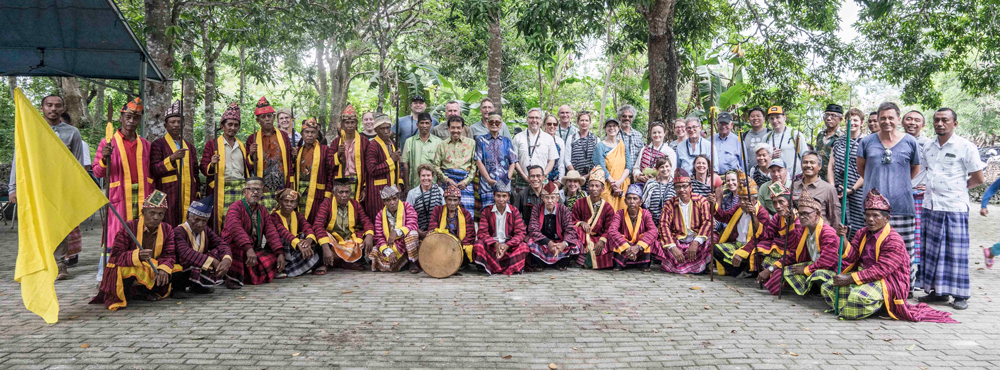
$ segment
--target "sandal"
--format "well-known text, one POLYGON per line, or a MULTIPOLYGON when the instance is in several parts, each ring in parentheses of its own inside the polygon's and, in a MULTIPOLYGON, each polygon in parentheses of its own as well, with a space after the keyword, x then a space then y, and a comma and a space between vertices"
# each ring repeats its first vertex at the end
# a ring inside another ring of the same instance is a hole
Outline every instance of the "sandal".
POLYGON ((419 267, 418 267, 414 266, 410 268, 409 271, 412 274, 416 274, 422 271, 421 270, 419 267))
POLYGON ((313 272, 314 275, 321 275, 319 276, 326 275, 328 271, 328 270, 326 266, 319 266, 321 267, 317 267, 313 272))
POLYGON ((985 247, 983 247, 983 251, 985 259, 985 264, 987 268, 992 269, 992 268, 994 264, 994 259, 990 249, 985 247))

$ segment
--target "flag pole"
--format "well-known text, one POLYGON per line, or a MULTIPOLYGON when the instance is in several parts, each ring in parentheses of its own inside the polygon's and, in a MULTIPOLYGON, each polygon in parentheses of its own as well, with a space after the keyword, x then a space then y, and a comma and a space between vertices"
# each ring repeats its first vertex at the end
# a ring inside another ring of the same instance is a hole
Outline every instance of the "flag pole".
MULTIPOLYGON (((110 216, 109 212, 105 210, 102 216, 102 233, 101 250, 99 270, 99 277, 103 277, 104 270, 109 256, 110 248, 109 241, 107 236, 108 228, 108 223, 110 216)), ((105 197, 109 199, 110 185, 110 171, 106 170, 103 183, 105 197)), ((107 104, 107 126, 113 127, 112 119, 113 111, 113 104, 110 98, 107 104)), ((105 145, 111 145, 113 138, 113 132, 106 129, 105 136, 105 145)), ((110 202, 105 206, 108 208, 113 208, 110 202)))
MULTIPOLYGON (((794 139, 794 145, 793 149, 794 153, 792 171, 790 179, 792 185, 790 190, 789 188, 790 197, 793 198, 795 177, 798 164, 799 154, 799 136, 795 135, 795 131, 792 131, 794 139)), ((789 206, 792 216, 784 218, 789 221, 787 221, 784 229, 786 233, 784 237, 784 252, 788 254, 788 240, 794 227, 793 228, 794 218, 794 206, 791 199, 789 201, 789 206)), ((779 280, 779 287, 778 298, 781 299, 784 282, 783 276, 779 280)), ((786 126, 786 130, 791 130, 791 129, 786 126)), ((781 266, 783 271, 785 266, 781 266)))
MULTIPOLYGON (((714 177, 716 176, 714 166, 715 153, 714 146, 714 130, 717 120, 718 110, 713 101, 713 105, 709 110, 710 133, 709 137, 710 141, 710 156, 707 180, 710 184, 712 194, 715 195, 716 189, 714 181, 714 177)), ((714 282, 714 277, 715 273, 714 269, 715 265, 714 252, 714 246, 711 245, 715 231, 714 226, 709 234, 709 240, 705 241, 709 244, 710 251, 711 251, 707 269, 710 276, 710 281, 714 282)), ((720 199, 716 199, 716 203, 710 204, 710 214, 715 212, 716 205, 720 199)), ((712 85, 713 89, 714 91, 714 85, 712 85)))
MULTIPOLYGON (((848 176, 851 148, 851 124, 848 120, 845 141, 845 158, 843 179, 844 183, 844 189, 841 201, 841 227, 847 228, 847 218, 848 214, 847 201, 848 194, 847 193, 849 177, 848 176)), ((846 237, 841 235, 837 256, 837 274, 842 274, 842 262, 844 245, 846 242, 846 237)), ((834 294, 834 310, 838 318, 840 313, 839 304, 839 294, 834 294)))

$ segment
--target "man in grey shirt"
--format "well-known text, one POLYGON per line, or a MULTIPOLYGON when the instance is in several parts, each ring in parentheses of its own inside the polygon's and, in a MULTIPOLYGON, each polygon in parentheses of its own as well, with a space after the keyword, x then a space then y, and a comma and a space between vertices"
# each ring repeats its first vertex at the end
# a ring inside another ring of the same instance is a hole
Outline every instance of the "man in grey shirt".
MULTIPOLYGON (((480 136, 489 134, 489 130, 485 124, 488 120, 488 116, 495 111, 495 105, 490 98, 486 97, 481 100, 479 108, 481 116, 481 120, 470 127, 473 139, 474 139, 480 136)), ((499 135, 512 140, 512 137, 506 123, 502 123, 499 135)))
POLYGON ((765 110, 761 107, 758 106, 751 109, 749 113, 749 122, 751 126, 751 131, 744 133, 743 144, 744 144, 745 158, 755 158, 756 154, 753 149, 758 144, 764 142, 767 137, 771 132, 766 126, 765 115, 765 110))
MULTIPOLYGON (((57 135, 63 142, 82 166, 88 153, 84 153, 82 137, 77 128, 62 122, 62 115, 66 109, 62 97, 57 95, 50 95, 43 98, 41 106, 43 117, 57 135)), ((59 244, 54 253, 58 269, 57 280, 64 280, 69 277, 64 258, 68 250, 68 237, 59 244)), ((16 157, 13 157, 9 180, 9 195, 11 203, 17 203, 16 186, 16 157)), ((72 233, 80 231, 74 229, 72 233)))
POLYGON ((617 112, 617 116, 620 123, 620 132, 619 136, 626 144, 632 157, 631 162, 634 164, 645 144, 643 133, 631 127, 637 111, 632 105, 622 105, 617 112))
MULTIPOLYGON (((399 117, 396 123, 392 125, 391 132, 396 135, 398 143, 402 144, 410 137, 418 133, 418 115, 425 112, 427 106, 423 96, 419 94, 414 94, 411 99, 411 113, 409 116, 399 117)), ((432 127, 437 126, 438 122, 437 120, 432 118, 432 127)))

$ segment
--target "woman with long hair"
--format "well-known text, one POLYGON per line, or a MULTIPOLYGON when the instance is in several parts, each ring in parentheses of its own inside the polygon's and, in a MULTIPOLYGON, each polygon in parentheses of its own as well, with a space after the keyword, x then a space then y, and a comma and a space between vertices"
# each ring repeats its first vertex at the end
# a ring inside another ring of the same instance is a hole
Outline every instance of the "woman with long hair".
POLYGON ((850 229, 849 236, 865 227, 864 209, 863 205, 864 195, 858 190, 863 187, 864 179, 858 174, 857 162, 855 153, 862 135, 862 124, 865 118, 863 112, 856 108, 851 108, 845 116, 851 128, 850 149, 851 153, 845 153, 847 142, 846 135, 836 140, 831 147, 831 154, 828 160, 827 181, 835 186, 838 192, 838 196, 842 197, 845 191, 847 192, 847 225, 850 229), (845 161, 850 160, 846 167, 848 179, 846 185, 844 181, 845 161))
POLYGON ((665 203, 676 195, 673 185, 673 179, 674 167, 666 157, 659 157, 655 163, 655 167, 658 172, 655 179, 648 181, 644 186, 642 195, 643 207, 650 211, 655 220, 659 220, 662 213, 662 209, 665 203))
POLYGON ((695 157, 694 164, 694 172, 691 183, 693 193, 707 197, 709 197, 710 203, 714 203, 714 196, 712 188, 713 183, 717 183, 717 185, 721 185, 721 179, 709 170, 709 158, 705 155, 699 155, 695 157))

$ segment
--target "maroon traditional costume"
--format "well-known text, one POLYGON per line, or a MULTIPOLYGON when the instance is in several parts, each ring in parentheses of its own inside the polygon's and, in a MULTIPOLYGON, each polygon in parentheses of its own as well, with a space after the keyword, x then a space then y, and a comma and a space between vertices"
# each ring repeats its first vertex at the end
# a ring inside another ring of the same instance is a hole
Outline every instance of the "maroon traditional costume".
MULTIPOLYGON (((786 236, 800 223, 793 209, 793 214, 791 220, 778 213, 772 215, 765 225, 762 235, 756 239, 758 252, 762 257, 758 263, 761 269, 766 269, 779 259, 786 253, 785 246, 793 247, 790 241, 786 243, 786 236)), ((786 197, 791 205, 791 194, 789 190, 779 183, 771 183, 771 197, 772 201, 780 197, 786 197)))
MULTIPOLYGON (((825 301, 832 307, 834 302, 833 294, 839 295, 838 302, 842 307, 841 317, 849 319, 860 319, 871 315, 880 307, 884 307, 890 316, 896 320, 919 321, 945 323, 957 323, 949 313, 935 310, 924 303, 912 305, 905 302, 910 291, 910 259, 901 236, 887 223, 881 230, 873 232, 866 228, 859 230, 845 252, 843 261, 844 273, 849 275, 856 283, 847 286, 835 287, 831 278, 825 282, 822 289, 825 301)), ((864 209, 891 212, 891 206, 886 198, 879 193, 877 189, 872 189, 866 199, 864 209)), ((824 273, 829 276, 836 272, 820 270, 813 274, 824 273)))
MULTIPOLYGON (((280 236, 268 216, 268 212, 265 206, 259 203, 252 207, 245 199, 231 205, 227 213, 222 235, 232 251, 233 263, 228 274, 228 278, 235 282, 254 285, 268 283, 275 277, 277 256, 284 253, 280 236), (247 251, 253 249, 258 259, 257 264, 252 267, 246 265, 246 257, 247 251)), ((247 184, 255 181, 260 182, 260 178, 252 178, 247 184)))
MULTIPOLYGON (((321 265, 321 251, 313 227, 302 213, 293 210, 287 217, 281 214, 281 210, 277 209, 270 214, 270 220, 280 237, 284 250, 286 265, 284 272, 288 277, 296 277, 309 272, 321 265), (307 239, 312 240, 314 252, 308 259, 304 258, 301 249, 300 242, 307 239)), ((281 189, 276 196, 279 202, 279 207, 283 197, 290 197, 297 202, 300 196, 297 192, 291 189, 281 189)))
MULTIPOLYGON (((186 222, 188 208, 192 201, 199 198, 200 181, 198 163, 195 159, 197 152, 193 144, 181 138, 175 138, 168 132, 165 136, 152 142, 151 146, 150 163, 156 189, 160 190, 168 195, 169 206, 164 221, 173 226, 186 222), (174 161, 167 158, 179 149, 188 149, 181 159, 174 161)), ((165 120, 174 117, 181 117, 179 101, 173 104, 165 113, 165 120)))
MULTIPOLYGON (((684 204, 679 196, 671 199, 666 202, 662 211, 659 230, 660 234, 660 241, 665 253, 661 263, 661 271, 685 274, 690 273, 699 273, 705 270, 713 249, 710 243, 713 224, 711 206, 706 198, 692 192, 689 203, 684 204), (698 250, 694 259, 680 262, 668 251, 672 248, 679 248, 686 258, 688 249, 694 240, 699 242, 698 250)), ((692 182, 685 170, 679 169, 674 179, 675 187, 677 183, 692 182)))
MULTIPOLYGON (((246 146, 238 138, 234 138, 234 144, 240 148, 241 153, 240 158, 231 158, 225 149, 226 140, 223 134, 213 140, 206 141, 203 151, 199 169, 206 176, 209 192, 214 199, 213 214, 210 223, 217 233, 222 233, 224 218, 230 205, 242 198, 242 191, 250 172, 251 166, 247 156, 246 146), (237 161, 242 162, 243 170, 239 177, 226 177, 227 164, 231 161, 237 161), (217 164, 211 164, 212 157, 217 154, 221 157, 217 164)), ((236 103, 232 103, 223 113, 220 123, 224 124, 227 120, 240 120, 240 109, 236 103)))
MULTIPOLYGON (((561 268, 568 266, 569 258, 581 253, 581 248, 579 240, 579 232, 574 228, 570 212, 562 203, 557 203, 552 211, 547 210, 544 201, 533 207, 528 230, 528 242, 529 250, 536 260, 549 265, 557 264, 561 268), (555 242, 565 242, 567 247, 557 254, 553 254, 549 248, 549 244, 555 242)), ((542 188, 542 196, 558 194, 558 188, 553 182, 549 182, 542 188)))
MULTIPOLYGON (((375 219, 374 246, 368 257, 372 260, 372 271, 397 272, 407 263, 407 254, 411 260, 416 261, 419 242, 417 215, 411 204, 396 199, 397 205, 395 214, 389 214, 388 208, 384 207, 377 214, 375 219), (395 242, 390 245, 387 240, 392 232, 396 233, 395 242), (395 255, 395 262, 390 262, 388 256, 395 255)), ((380 192, 380 199, 387 199, 398 197, 399 191, 395 186, 386 186, 380 192)))
MULTIPOLYGON (((185 286, 194 286, 191 282, 201 285, 217 285, 221 283, 222 276, 217 276, 211 264, 216 261, 232 260, 231 252, 223 238, 207 227, 200 234, 194 234, 188 221, 173 229, 173 236, 178 264, 183 268, 182 272, 173 274, 174 291, 182 291, 185 286), (213 274, 207 274, 210 270, 213 274)), ((198 201, 193 201, 189 207, 188 212, 199 217, 209 218, 211 214, 211 197, 198 201)))
MULTIPOLYGON (((630 216, 627 207, 616 212, 609 225, 607 234, 608 242, 605 246, 605 250, 609 250, 613 253, 607 253, 598 258, 609 256, 613 259, 612 264, 619 268, 623 268, 630 265, 639 265, 647 268, 651 262, 651 257, 656 256, 661 260, 665 258, 662 250, 657 241, 658 233, 656 222, 649 211, 640 207, 638 213, 634 219, 630 216), (627 258, 626 251, 633 246, 637 246, 641 249, 634 260, 627 258)), ((631 184, 628 189, 626 196, 633 194, 641 198, 641 185, 631 184)))
MULTIPOLYGON (((582 253, 577 256, 577 262, 583 266, 589 266, 595 269, 600 269, 613 267, 613 257, 607 254, 612 250, 607 248, 609 241, 607 237, 607 232, 615 213, 613 206, 601 198, 595 203, 588 195, 577 200, 573 206, 571 212, 573 223, 579 235, 582 253), (604 241, 606 247, 599 250, 595 250, 595 245, 600 239, 604 241), (583 223, 590 226, 591 231, 588 235, 582 227, 583 223)), ((605 173, 601 167, 595 166, 591 171, 588 182, 597 181, 604 185, 605 173)))
MULTIPOLYGON (((127 299, 137 294, 155 295, 156 299, 168 297, 172 285, 155 286, 156 269, 171 274, 182 269, 176 264, 172 226, 162 221, 155 230, 146 230, 145 220, 141 215, 138 219, 126 222, 126 226, 136 238, 142 247, 138 246, 125 229, 120 228, 114 239, 111 251, 97 296, 90 301, 91 304, 104 304, 109 310, 114 311, 127 306, 127 299), (148 249, 153 251, 151 260, 145 261, 139 259, 140 249, 148 249)), ((143 204, 142 208, 167 208, 166 194, 155 190, 143 204)))
MULTIPOLYGON (((314 222, 320 206, 326 198, 332 197, 332 189, 334 177, 330 170, 334 167, 335 151, 315 140, 311 146, 304 144, 297 152, 295 177, 291 183, 296 184, 297 190, 301 195, 298 211, 305 215, 310 223, 314 222)), ((303 123, 302 129, 313 129, 319 132, 319 127, 315 120, 311 118, 303 123)))
MULTIPOLYGON (((366 181, 365 165, 366 161, 366 151, 370 141, 362 137, 357 132, 357 127, 350 127, 355 138, 346 144, 346 130, 342 128, 338 137, 334 139, 329 148, 328 155, 331 157, 326 160, 331 164, 329 171, 333 179, 340 179, 353 178, 355 181, 353 185, 354 199, 361 203, 363 198, 364 188, 366 181), (340 144, 345 144, 345 153, 339 153, 340 144)), ((356 117, 356 113, 352 105, 348 105, 341 117, 353 116, 356 117)))
MULTIPOLYGON (((462 250, 467 261, 472 261, 473 246, 476 240, 475 222, 470 212, 460 205, 458 206, 459 212, 452 213, 448 210, 446 205, 441 205, 433 209, 428 230, 431 231, 450 234, 455 237, 460 241, 462 250)), ((454 186, 449 186, 444 193, 444 198, 455 197, 461 198, 461 190, 454 186)), ((411 254, 411 261, 416 261, 416 253, 411 254)))
MULTIPOLYGON (((252 172, 255 176, 260 177, 264 180, 265 188, 265 195, 262 201, 266 206, 276 204, 274 193, 281 189, 291 186, 294 173, 293 158, 291 154, 291 145, 288 135, 282 131, 272 127, 272 133, 266 133, 261 129, 248 136, 246 146, 250 147, 257 143, 256 150, 246 155, 252 167, 252 172)), ((266 114, 274 114, 275 110, 264 97, 260 98, 254 112, 255 116, 266 114)))
MULTIPOLYGON (((507 203, 502 212, 497 212, 495 203, 486 207, 481 210, 477 239, 473 252, 473 258, 474 262, 484 267, 489 275, 500 274, 511 275, 522 272, 525 265, 525 260, 528 253, 528 246, 523 242, 526 235, 522 219, 518 210, 507 203), (506 244, 508 248, 502 257, 496 258, 496 249, 500 243, 506 244), (503 218, 503 234, 499 235, 498 214, 503 218)), ((498 182, 494 187, 494 193, 503 192, 510 194, 510 184, 498 182)))
POLYGON ((319 244, 333 244, 333 251, 339 258, 347 263, 357 262, 366 252, 363 247, 363 242, 366 235, 374 235, 374 227, 361 206, 356 200, 350 198, 344 206, 339 205, 336 198, 327 198, 320 207, 313 225, 313 229, 319 239, 319 244))
MULTIPOLYGON (((777 295, 783 284, 782 279, 787 279, 796 293, 800 295, 808 293, 811 283, 808 279, 812 271, 820 269, 830 270, 836 268, 837 256, 840 239, 833 227, 825 224, 822 217, 818 217, 818 223, 812 228, 807 228, 800 224, 796 226, 789 236, 789 246, 795 245, 794 250, 787 251, 782 258, 773 264, 773 271, 765 285, 772 294, 777 295), (795 275, 787 268, 797 264, 806 264, 803 275, 795 275)), ((804 190, 798 203, 798 209, 809 209, 821 216, 822 208, 820 203, 812 198, 808 191, 804 190)))
MULTIPOLYGON (((727 275, 738 276, 741 271, 759 271, 763 254, 755 253, 757 242, 763 235, 766 223, 771 220, 765 207, 758 203, 754 202, 755 215, 745 214, 739 202, 739 197, 746 197, 752 201, 756 199, 758 189, 756 183, 753 179, 747 179, 743 172, 738 171, 738 186, 736 202, 730 208, 716 210, 714 218, 725 225, 721 234, 715 233, 713 242, 716 266, 719 275, 727 275), (732 261, 735 256, 739 256, 744 262, 737 268, 733 267, 732 261)), ((771 263, 781 256, 777 255, 771 263)))
MULTIPOLYGON (((365 185, 363 203, 369 217, 374 220, 384 207, 381 196, 381 190, 387 186, 392 185, 398 186, 402 181, 397 163, 390 157, 390 153, 398 151, 396 145, 390 140, 385 142, 380 136, 376 136, 368 144, 365 150, 365 185)), ((392 125, 387 115, 380 115, 376 118, 375 127, 377 128, 383 125, 392 125)))

